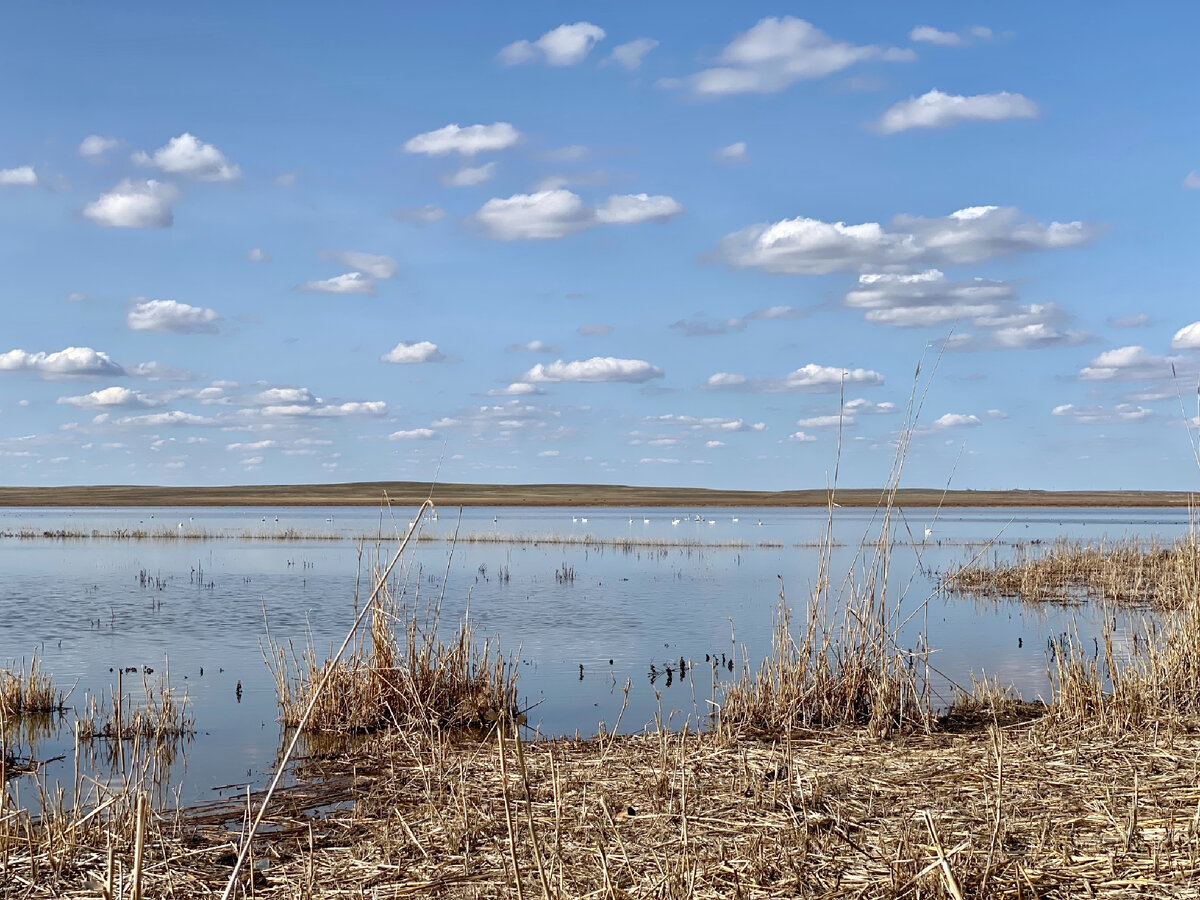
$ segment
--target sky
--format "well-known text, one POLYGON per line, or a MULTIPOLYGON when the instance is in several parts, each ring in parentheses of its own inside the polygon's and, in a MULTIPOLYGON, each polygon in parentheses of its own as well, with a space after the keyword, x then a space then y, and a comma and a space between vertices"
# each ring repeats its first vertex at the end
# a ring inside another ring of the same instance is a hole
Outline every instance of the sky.
POLYGON ((832 3, 358 3, 54 4, 16 0, 6 5, 0 150, 0 484, 242 484, 404 480, 507 483, 582 482, 780 490, 884 483, 903 445, 905 487, 1192 490, 1200 481, 1195 449, 1199 347, 1200 80, 1193 43, 1200 7, 1179 2, 1118 14, 1090 4, 832 3))

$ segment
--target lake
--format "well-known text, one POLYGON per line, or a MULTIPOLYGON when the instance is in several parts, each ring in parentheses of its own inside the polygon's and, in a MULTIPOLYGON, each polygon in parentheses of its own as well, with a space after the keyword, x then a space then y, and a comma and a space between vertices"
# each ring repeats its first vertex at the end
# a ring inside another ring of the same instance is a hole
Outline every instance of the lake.
MULTIPOLYGON (((68 705, 82 710, 88 696, 108 696, 123 668, 125 693, 137 703, 144 679, 152 685, 169 665, 173 688, 185 690, 197 733, 171 767, 171 786, 185 804, 264 785, 282 741, 273 681, 259 650, 267 622, 274 639, 303 647, 310 638, 323 656, 341 641, 354 618, 355 585, 361 571, 361 598, 370 593, 370 564, 389 560, 414 510, 281 508, 0 509, 0 666, 21 665, 35 650, 59 686, 73 689, 68 705)), ((468 614, 480 639, 490 638, 519 659, 519 692, 533 735, 594 734, 602 721, 612 730, 632 682, 620 730, 637 732, 656 721, 700 724, 724 685, 767 655, 781 586, 793 608, 802 611, 817 577, 828 516, 824 509, 663 509, 473 508, 424 519, 397 581, 407 603, 417 607, 441 597, 441 624, 448 631, 468 614)), ((907 623, 900 641, 911 648, 925 630, 936 670, 934 702, 949 703, 955 686, 985 673, 1015 685, 1028 700, 1048 693, 1046 643, 1067 630, 1089 643, 1109 621, 1120 654, 1142 622, 1144 611, 1116 611, 1098 603, 1035 606, 941 595, 936 574, 979 555, 1004 557, 1017 544, 1066 537, 1178 536, 1188 529, 1187 509, 1003 509, 895 510, 892 523, 893 552, 887 589, 907 623)), ((837 509, 831 563, 835 594, 843 576, 869 568, 881 516, 870 509, 837 509)), ((17 755, 46 760, 45 778, 71 780, 73 727, 69 718, 47 733, 16 736, 17 755)), ((10 782, 10 793, 32 794, 27 776, 10 782)))

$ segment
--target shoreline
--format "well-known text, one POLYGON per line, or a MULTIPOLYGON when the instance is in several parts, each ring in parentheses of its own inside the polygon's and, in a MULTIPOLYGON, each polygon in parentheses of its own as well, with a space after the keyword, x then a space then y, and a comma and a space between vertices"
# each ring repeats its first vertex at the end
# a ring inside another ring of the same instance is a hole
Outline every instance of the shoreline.
MULTIPOLYGON (((379 481, 335 484, 291 485, 201 486, 182 487, 118 485, 35 487, 0 486, 0 507, 199 507, 380 506, 385 494, 394 506, 415 506, 430 498, 441 507, 668 507, 691 508, 716 507, 809 508, 829 506, 831 493, 825 489, 762 491, 576 484, 493 485, 379 481)), ((1186 507, 1200 499, 1197 493, 1185 491, 1105 491, 955 490, 904 488, 895 492, 894 506, 964 508, 978 507, 1115 508, 1186 507)), ((839 489, 832 495, 840 507, 875 507, 885 505, 886 491, 876 488, 839 489)))

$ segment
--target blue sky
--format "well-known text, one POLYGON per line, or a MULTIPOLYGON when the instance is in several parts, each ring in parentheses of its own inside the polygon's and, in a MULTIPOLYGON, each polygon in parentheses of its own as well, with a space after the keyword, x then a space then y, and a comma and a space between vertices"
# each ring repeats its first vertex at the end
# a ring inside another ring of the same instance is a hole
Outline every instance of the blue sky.
POLYGON ((1140 16, 1103 15, 1093 6, 918 4, 355 4, 335 11, 315 4, 81 5, 16 2, 6 8, 4 124, 0 139, 0 482, 196 484, 432 479, 479 482, 601 482, 779 489, 823 486, 836 458, 841 407, 841 484, 878 485, 886 477, 921 360, 920 410, 903 482, 974 488, 1192 488, 1199 475, 1191 447, 1200 353, 1196 219, 1200 201, 1200 86, 1191 45, 1200 10, 1182 3, 1140 16))

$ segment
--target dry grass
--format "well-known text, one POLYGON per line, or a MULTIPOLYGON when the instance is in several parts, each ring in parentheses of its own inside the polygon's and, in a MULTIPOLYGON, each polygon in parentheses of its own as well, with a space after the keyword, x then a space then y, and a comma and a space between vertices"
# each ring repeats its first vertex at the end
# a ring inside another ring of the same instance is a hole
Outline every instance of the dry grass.
POLYGON ((488 726, 503 715, 517 716, 516 665, 491 640, 477 641, 470 620, 461 621, 447 641, 439 637, 440 601, 425 604, 423 616, 396 599, 398 588, 381 578, 378 569, 374 573, 376 590, 372 592, 370 633, 345 658, 321 661, 311 644, 300 654, 272 641, 268 633, 263 655, 275 678, 281 711, 280 720, 289 727, 297 727, 311 702, 313 708, 304 728, 316 732, 363 732, 402 727, 457 729, 488 726), (328 684, 317 690, 327 676, 328 684))
POLYGON ((29 714, 60 712, 64 709, 66 694, 54 686, 52 677, 41 670, 39 657, 35 651, 26 670, 24 660, 20 666, 0 669, 0 719, 29 714))
POLYGON ((1165 545, 1157 540, 1132 537, 1117 541, 1084 542, 1059 538, 1048 545, 1016 545, 1012 562, 976 561, 949 572, 942 582, 947 591, 988 596, 1015 597, 1027 602, 1057 602, 1099 599, 1128 604, 1146 605, 1162 610, 1177 610, 1195 602, 1200 595, 1200 537, 1194 532, 1165 545))

